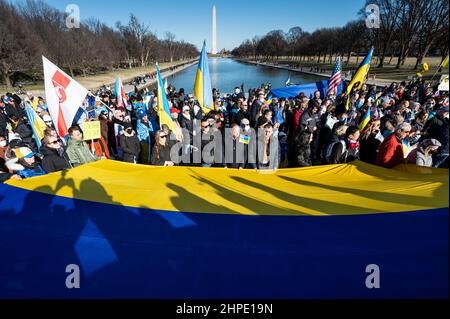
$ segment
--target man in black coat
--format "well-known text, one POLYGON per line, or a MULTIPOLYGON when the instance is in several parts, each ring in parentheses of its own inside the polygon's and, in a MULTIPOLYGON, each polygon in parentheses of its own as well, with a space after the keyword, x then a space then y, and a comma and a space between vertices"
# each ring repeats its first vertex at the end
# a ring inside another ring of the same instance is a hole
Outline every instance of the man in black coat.
POLYGON ((319 111, 320 107, 319 103, 315 100, 310 100, 308 104, 308 109, 301 115, 300 122, 300 130, 303 131, 307 131, 311 133, 314 133, 317 129, 317 122, 316 115, 319 111))

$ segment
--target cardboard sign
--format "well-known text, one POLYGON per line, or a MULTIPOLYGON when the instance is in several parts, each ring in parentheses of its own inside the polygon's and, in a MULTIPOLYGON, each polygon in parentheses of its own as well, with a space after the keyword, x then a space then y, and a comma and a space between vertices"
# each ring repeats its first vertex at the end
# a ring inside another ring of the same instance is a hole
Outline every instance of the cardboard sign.
POLYGON ((449 91, 449 75, 442 75, 440 80, 440 84, 438 88, 439 91, 449 91))
POLYGON ((101 128, 100 121, 91 121, 87 122, 83 122, 83 139, 86 140, 93 140, 100 139, 101 137, 101 128))

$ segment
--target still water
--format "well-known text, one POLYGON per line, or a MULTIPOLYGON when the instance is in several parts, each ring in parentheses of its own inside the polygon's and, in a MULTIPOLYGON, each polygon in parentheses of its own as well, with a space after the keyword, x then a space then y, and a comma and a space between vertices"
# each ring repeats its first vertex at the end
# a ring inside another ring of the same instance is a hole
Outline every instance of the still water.
MULTIPOLYGON (((236 86, 240 86, 243 82, 245 91, 251 88, 259 87, 265 83, 271 83, 273 89, 277 88, 284 87, 287 80, 290 77, 292 83, 297 84, 311 83, 322 79, 315 76, 284 70, 268 67, 252 65, 239 62, 233 59, 225 58, 210 58, 209 63, 212 85, 213 88, 217 88, 222 93, 231 93, 236 86)), ((168 83, 176 87, 177 90, 184 88, 187 93, 193 92, 194 85, 197 69, 196 65, 184 70, 168 78, 168 83)))

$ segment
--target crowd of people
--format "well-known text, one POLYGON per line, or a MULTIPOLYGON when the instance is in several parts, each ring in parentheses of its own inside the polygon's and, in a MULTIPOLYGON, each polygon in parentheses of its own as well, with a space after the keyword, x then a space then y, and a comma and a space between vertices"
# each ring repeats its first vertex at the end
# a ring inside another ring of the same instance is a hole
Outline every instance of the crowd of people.
POLYGON ((91 95, 87 97, 65 139, 59 137, 47 109, 46 100, 29 93, 23 98, 16 94, 8 93, 0 98, 0 182, 11 178, 22 179, 68 169, 102 159, 110 159, 139 164, 166 166, 182 165, 244 169, 269 169, 347 163, 358 160, 388 168, 407 163, 429 167, 448 168, 448 92, 440 92, 426 81, 419 80, 412 82, 393 83, 388 87, 364 86, 359 90, 352 90, 348 103, 345 94, 324 96, 318 91, 309 97, 302 93, 292 98, 278 98, 270 96, 270 84, 243 92, 243 85, 230 94, 222 94, 213 88, 213 109, 207 113, 200 106, 193 94, 185 94, 184 90, 168 86, 167 91, 173 125, 160 125, 156 91, 147 89, 127 94, 124 103, 119 103, 118 98, 109 90, 103 90, 100 96, 91 95), (29 104, 47 125, 42 141, 36 141, 24 107, 25 103, 29 104), (83 122, 97 120, 101 126, 101 138, 86 142, 83 137, 83 122))

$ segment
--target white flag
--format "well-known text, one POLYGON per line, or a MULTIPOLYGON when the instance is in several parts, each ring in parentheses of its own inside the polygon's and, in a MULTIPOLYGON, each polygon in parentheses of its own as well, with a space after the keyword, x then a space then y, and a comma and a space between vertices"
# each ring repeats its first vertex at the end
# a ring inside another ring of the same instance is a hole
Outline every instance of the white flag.
POLYGON ((61 138, 65 137, 73 121, 75 116, 83 101, 88 93, 88 90, 82 86, 51 62, 43 56, 43 62, 45 85, 45 93, 49 112, 58 133, 61 138))

